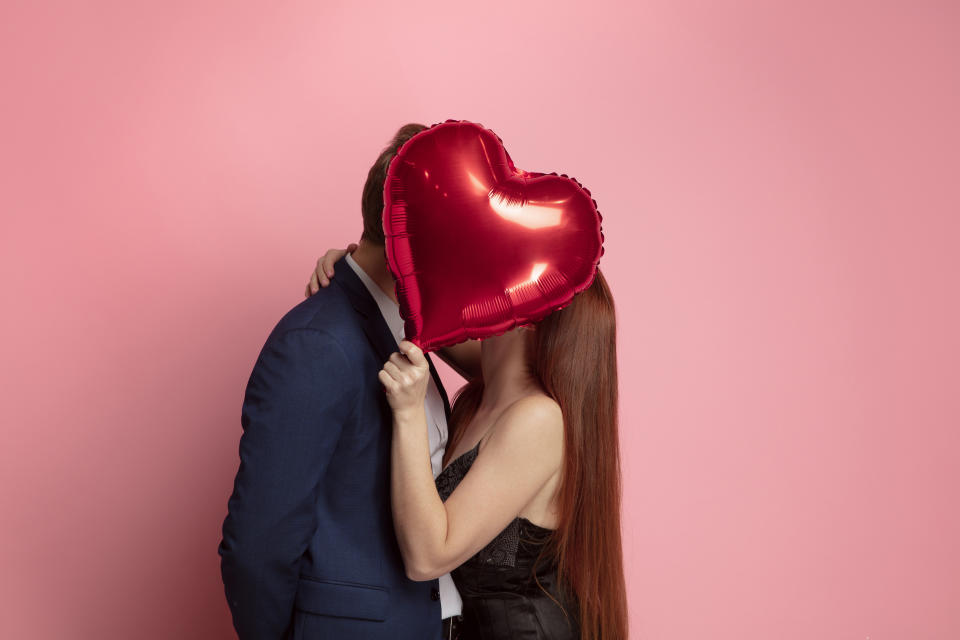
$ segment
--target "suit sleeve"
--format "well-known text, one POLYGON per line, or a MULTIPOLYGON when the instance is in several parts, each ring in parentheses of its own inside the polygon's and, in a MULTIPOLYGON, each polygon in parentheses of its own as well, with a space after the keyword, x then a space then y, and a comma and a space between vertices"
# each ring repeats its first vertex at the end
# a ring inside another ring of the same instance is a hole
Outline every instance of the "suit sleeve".
POLYGON ((318 491, 342 430, 356 404, 358 389, 351 382, 350 367, 343 349, 331 334, 315 329, 297 329, 269 338, 250 376, 243 404, 241 422, 240 463, 223 528, 223 537, 220 544, 221 572, 235 628, 241 640, 276 640, 283 636, 292 616, 301 559, 317 527, 315 504, 318 491))

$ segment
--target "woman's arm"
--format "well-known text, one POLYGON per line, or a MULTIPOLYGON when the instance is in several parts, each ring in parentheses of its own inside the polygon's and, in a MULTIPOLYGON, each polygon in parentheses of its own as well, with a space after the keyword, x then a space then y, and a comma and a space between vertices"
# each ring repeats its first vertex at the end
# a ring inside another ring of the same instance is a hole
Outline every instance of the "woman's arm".
POLYGON ((499 418, 468 473, 445 503, 439 497, 430 465, 429 446, 423 403, 429 371, 421 350, 407 340, 399 345, 404 356, 394 353, 379 374, 394 412, 391 475, 391 493, 394 522, 408 577, 414 580, 429 580, 445 574, 465 561, 496 537, 522 510, 560 469, 563 443, 563 422, 559 406, 550 398, 530 397, 516 402, 499 418))
MULTIPOLYGON (((480 355, 481 349, 479 340, 468 340, 461 343, 441 348, 436 351, 437 355, 460 375, 468 380, 481 376, 480 355)), ((305 297, 315 294, 322 287, 329 286, 331 280, 334 276, 334 264, 346 254, 351 253, 358 247, 353 242, 345 250, 339 249, 329 249, 317 262, 316 268, 311 275, 305 290, 305 297)))

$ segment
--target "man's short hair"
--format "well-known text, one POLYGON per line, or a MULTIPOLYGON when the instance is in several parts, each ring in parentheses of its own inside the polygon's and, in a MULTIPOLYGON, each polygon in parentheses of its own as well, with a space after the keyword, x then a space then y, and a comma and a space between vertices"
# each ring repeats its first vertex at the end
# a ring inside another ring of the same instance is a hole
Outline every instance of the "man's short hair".
POLYGON ((403 126, 398 130, 393 139, 380 155, 369 171, 362 195, 363 232, 361 237, 380 245, 385 245, 382 216, 384 207, 383 194, 387 171, 390 163, 402 145, 415 135, 428 127, 421 124, 411 123, 403 126))

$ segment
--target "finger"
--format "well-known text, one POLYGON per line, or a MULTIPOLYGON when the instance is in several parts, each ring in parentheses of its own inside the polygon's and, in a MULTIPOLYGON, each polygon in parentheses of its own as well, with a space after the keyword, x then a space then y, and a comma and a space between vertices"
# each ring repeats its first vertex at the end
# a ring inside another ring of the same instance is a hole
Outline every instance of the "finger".
POLYGON ((346 250, 349 254, 353 252, 358 248, 358 244, 356 243, 351 243, 347 246, 346 250))
POLYGON ((311 294, 310 288, 310 284, 308 283, 305 287, 305 297, 309 297, 311 294))
POLYGON ((311 281, 316 291, 321 287, 326 287, 328 283, 326 280, 326 276, 324 263, 326 256, 323 256, 317 260, 316 268, 311 275, 311 281))
POLYGON ((327 276, 324 272, 324 267, 321 263, 317 268, 312 276, 312 280, 319 286, 326 287, 329 283, 327 276))
POLYGON ((383 371, 386 371, 394 380, 398 382, 402 381, 403 375, 399 368, 395 363, 391 361, 387 361, 383 367, 383 371))
MULTIPOLYGON (((322 275, 326 275, 328 277, 332 277, 335 275, 334 268, 334 263, 345 255, 347 252, 343 250, 335 249, 329 249, 324 255, 322 259, 322 267, 322 275)), ((321 272, 320 267, 317 272, 321 272)))
POLYGON ((383 368, 388 372, 397 384, 399 388, 410 387, 415 381, 415 377, 410 370, 401 369, 391 362, 387 362, 383 368))
POLYGON ((415 366, 422 367, 427 367, 429 366, 421 348, 407 340, 403 340, 398 345, 400 349, 404 354, 415 366))
POLYGON ((388 391, 393 391, 396 387, 396 383, 390 375, 384 370, 380 370, 378 373, 378 378, 384 386, 388 391))
POLYGON ((412 363, 402 353, 395 352, 390 356, 389 361, 395 364, 400 369, 411 366, 412 363))

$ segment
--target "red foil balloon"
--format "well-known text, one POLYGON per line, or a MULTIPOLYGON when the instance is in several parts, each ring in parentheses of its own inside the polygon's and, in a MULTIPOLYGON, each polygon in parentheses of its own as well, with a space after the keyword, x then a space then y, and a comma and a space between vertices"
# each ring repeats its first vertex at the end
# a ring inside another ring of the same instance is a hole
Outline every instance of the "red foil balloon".
POLYGON ((591 285, 602 250, 601 217, 588 190, 574 179, 563 175, 526 172, 516 168, 498 136, 480 125, 464 121, 449 120, 422 131, 406 142, 391 162, 384 187, 384 223, 387 263, 396 280, 396 291, 407 338, 427 351, 473 338, 483 338, 501 334, 517 326, 535 322, 572 301, 573 295, 591 285))

